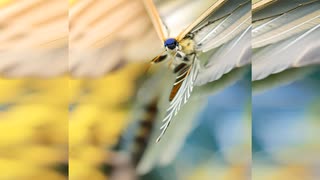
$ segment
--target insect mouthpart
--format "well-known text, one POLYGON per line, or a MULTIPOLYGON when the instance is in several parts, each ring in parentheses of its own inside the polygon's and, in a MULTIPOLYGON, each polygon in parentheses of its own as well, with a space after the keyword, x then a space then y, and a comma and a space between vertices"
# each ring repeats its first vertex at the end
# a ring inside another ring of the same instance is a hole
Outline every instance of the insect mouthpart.
POLYGON ((169 38, 165 40, 164 45, 166 47, 170 49, 170 50, 174 50, 179 44, 176 40, 176 39, 173 38, 169 38))

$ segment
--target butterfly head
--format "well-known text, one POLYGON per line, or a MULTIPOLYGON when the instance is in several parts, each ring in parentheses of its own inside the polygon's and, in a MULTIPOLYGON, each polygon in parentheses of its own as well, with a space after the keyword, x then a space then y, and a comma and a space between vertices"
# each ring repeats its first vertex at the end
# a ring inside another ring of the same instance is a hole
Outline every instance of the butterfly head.
POLYGON ((176 39, 172 38, 169 38, 165 40, 164 45, 167 50, 174 50, 178 48, 179 46, 179 44, 176 39))

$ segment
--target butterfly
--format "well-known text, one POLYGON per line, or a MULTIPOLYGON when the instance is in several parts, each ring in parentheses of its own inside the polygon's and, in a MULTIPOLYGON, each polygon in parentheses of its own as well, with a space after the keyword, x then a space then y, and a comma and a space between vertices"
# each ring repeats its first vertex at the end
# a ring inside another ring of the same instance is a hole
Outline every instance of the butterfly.
POLYGON ((159 62, 169 61, 168 65, 170 70, 177 75, 168 98, 170 103, 165 116, 162 121, 163 123, 160 128, 161 132, 156 141, 159 142, 169 126, 172 120, 178 113, 181 108, 189 99, 195 85, 202 85, 208 82, 218 79, 224 74, 228 72, 236 66, 235 62, 224 64, 222 69, 217 70, 212 68, 212 66, 202 67, 199 58, 201 54, 219 46, 230 40, 241 32, 248 33, 249 32, 249 25, 251 21, 250 16, 250 1, 238 0, 234 2, 230 2, 225 0, 217 0, 213 3, 197 18, 189 25, 184 28, 176 37, 170 37, 167 25, 162 21, 155 5, 152 0, 143 0, 159 37, 163 42, 164 51, 162 53, 151 60, 151 64, 161 63, 159 62), (227 30, 228 34, 221 36, 221 32, 226 32, 227 30), (229 13, 224 13, 222 12, 229 10, 229 13), (231 25, 235 25, 237 27, 231 27, 231 25), (220 10, 222 6, 224 10, 220 10), (219 16, 211 16, 214 14, 219 16))

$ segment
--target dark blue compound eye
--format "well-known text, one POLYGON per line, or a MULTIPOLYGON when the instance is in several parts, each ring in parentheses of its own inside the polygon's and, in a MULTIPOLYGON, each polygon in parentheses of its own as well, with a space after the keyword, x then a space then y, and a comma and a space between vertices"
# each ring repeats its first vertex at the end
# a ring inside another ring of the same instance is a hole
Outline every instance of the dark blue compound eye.
POLYGON ((165 40, 164 45, 166 47, 167 47, 172 50, 176 48, 178 45, 178 41, 177 43, 176 39, 172 38, 169 38, 165 40))

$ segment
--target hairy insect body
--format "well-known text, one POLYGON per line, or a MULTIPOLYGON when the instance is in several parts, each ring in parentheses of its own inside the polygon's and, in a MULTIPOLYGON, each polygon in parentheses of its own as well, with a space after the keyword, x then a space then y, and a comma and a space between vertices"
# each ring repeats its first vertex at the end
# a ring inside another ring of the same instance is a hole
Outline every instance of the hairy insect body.
POLYGON ((181 51, 182 51, 186 54, 191 55, 189 54, 194 54, 195 52, 195 43, 191 38, 187 38, 182 40, 179 42, 179 44, 181 47, 181 51))
POLYGON ((194 47, 195 45, 193 40, 189 38, 188 38, 180 41, 178 45, 177 45, 175 49, 167 49, 167 54, 173 58, 173 61, 169 63, 169 68, 175 73, 176 73, 188 66, 192 64, 192 60, 194 55, 195 55, 195 49, 194 47))

